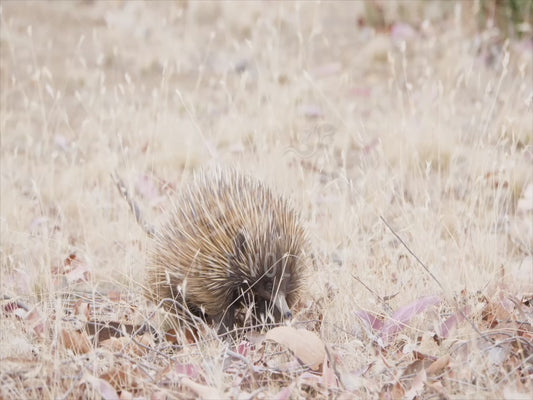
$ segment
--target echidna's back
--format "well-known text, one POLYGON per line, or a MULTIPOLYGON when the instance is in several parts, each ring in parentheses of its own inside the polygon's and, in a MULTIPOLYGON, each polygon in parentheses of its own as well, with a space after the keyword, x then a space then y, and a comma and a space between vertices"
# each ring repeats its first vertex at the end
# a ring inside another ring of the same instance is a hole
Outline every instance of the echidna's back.
MULTIPOLYGON (((175 299, 197 314, 201 308, 208 315, 220 314, 232 301, 236 291, 245 282, 252 283, 264 272, 261 268, 265 260, 278 254, 292 254, 298 257, 306 243, 305 231, 300 227, 297 215, 283 198, 275 195, 259 181, 234 171, 216 170, 199 173, 179 196, 169 219, 155 235, 155 242, 151 252, 148 274, 148 295, 157 302, 165 298, 175 299), (246 257, 236 255, 236 247, 241 246, 246 257)), ((298 271, 293 271, 294 291, 299 287, 298 271)), ((179 314, 183 314, 182 310, 172 309, 179 314)))

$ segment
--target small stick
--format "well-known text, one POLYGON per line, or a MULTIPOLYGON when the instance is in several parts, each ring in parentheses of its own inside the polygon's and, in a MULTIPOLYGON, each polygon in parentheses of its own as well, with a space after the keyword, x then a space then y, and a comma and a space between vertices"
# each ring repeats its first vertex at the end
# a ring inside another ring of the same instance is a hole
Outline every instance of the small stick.
POLYGON ((130 195, 125 185, 120 177, 116 171, 111 175, 111 176, 123 198, 125 199, 129 206, 136 220, 139 225, 146 233, 150 237, 154 237, 155 231, 154 227, 146 222, 144 218, 140 209, 135 201, 130 195))
MULTIPOLYGON (((382 297, 374 291, 368 286, 359 278, 356 275, 352 274, 352 277, 355 279, 371 293, 375 296, 385 309, 388 314, 390 315, 394 314, 392 309, 387 302, 385 298, 382 297)), ((399 293, 394 294, 392 297, 388 295, 388 299, 394 297, 399 293)))

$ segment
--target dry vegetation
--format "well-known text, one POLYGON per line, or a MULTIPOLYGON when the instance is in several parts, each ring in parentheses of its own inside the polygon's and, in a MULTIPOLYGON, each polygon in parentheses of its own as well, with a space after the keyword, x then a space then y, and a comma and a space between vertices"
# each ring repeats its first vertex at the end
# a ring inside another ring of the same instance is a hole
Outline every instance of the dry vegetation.
POLYGON ((511 34, 496 23, 497 2, 345 2, 339 3, 207 2, 1 2, 1 133, 0 398, 154 398, 362 398, 529 398, 533 389, 533 120, 533 73, 530 1, 519 2, 524 20, 511 22, 511 34), (157 224, 171 204, 172 194, 195 169, 210 164, 230 165, 249 172, 292 199, 306 221, 314 247, 311 281, 296 317, 300 331, 287 329, 223 342, 206 328, 198 342, 163 340, 152 333, 128 334, 148 320, 160 330, 160 313, 141 296, 147 240, 109 176, 116 169, 131 189, 150 221, 157 224), (427 266, 427 272, 408 249, 427 266))

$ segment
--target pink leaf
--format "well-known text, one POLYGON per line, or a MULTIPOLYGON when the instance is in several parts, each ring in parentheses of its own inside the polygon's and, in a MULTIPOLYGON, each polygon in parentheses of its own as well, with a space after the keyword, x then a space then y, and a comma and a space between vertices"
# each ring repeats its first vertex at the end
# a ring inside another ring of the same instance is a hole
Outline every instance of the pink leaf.
POLYGON ((195 379, 199 376, 199 372, 198 367, 192 364, 175 364, 174 367, 173 372, 174 372, 180 375, 184 375, 189 377, 193 379, 195 379))
POLYGON ((385 322, 382 331, 382 336, 386 345, 397 333, 404 329, 404 328, 414 316, 423 312, 430 306, 438 304, 443 300, 436 296, 428 296, 419 299, 408 305, 400 308, 394 313, 392 317, 385 322))
POLYGON ((248 342, 247 341, 243 341, 237 346, 236 351, 237 353, 245 357, 248 355, 252 345, 248 342))
POLYGON ((362 321, 366 326, 368 328, 375 331, 380 331, 383 327, 383 323, 382 319, 378 316, 368 312, 364 311, 357 311, 356 314, 362 321))

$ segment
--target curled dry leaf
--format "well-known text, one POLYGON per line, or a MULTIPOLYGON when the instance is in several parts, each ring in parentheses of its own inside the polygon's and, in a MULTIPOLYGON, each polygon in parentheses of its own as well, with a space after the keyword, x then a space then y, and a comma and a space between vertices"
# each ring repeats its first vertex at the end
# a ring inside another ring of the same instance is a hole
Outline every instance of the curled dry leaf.
POLYGON ((283 326, 274 328, 267 332, 266 339, 274 341, 286 347, 293 352, 296 357, 304 364, 308 366, 314 370, 318 370, 324 359, 326 354, 324 344, 320 338, 313 332, 308 331, 304 329, 296 329, 292 327, 283 326))

